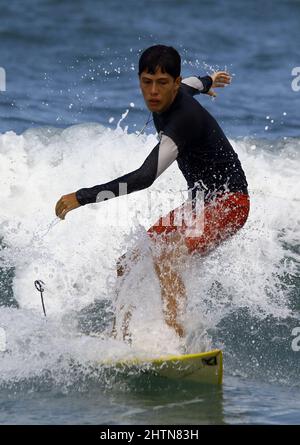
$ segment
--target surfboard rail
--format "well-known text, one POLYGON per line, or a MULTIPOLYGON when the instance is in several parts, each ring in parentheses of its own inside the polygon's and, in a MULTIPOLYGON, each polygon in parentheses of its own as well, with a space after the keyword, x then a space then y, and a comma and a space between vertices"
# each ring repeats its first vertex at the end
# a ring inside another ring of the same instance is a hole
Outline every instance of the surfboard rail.
POLYGON ((119 369, 126 371, 135 369, 140 372, 153 374, 171 379, 177 379, 208 384, 222 384, 223 376, 223 358, 221 349, 216 349, 210 351, 198 353, 178 355, 166 355, 156 358, 135 358, 116 361, 111 360, 106 362, 102 362, 102 365, 119 369))

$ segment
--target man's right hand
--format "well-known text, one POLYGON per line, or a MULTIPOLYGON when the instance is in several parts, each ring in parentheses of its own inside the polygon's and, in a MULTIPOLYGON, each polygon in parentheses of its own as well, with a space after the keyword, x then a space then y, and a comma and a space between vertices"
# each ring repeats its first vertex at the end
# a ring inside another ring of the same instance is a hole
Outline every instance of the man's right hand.
POLYGON ((65 219, 66 214, 70 211, 80 206, 80 205, 76 197, 76 193, 75 192, 70 194, 62 196, 56 205, 55 210, 57 216, 62 219, 65 219))

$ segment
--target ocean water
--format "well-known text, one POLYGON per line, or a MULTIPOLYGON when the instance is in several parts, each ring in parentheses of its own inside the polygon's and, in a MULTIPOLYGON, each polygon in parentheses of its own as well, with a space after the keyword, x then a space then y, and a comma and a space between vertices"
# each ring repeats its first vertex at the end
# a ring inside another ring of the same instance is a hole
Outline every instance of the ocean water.
POLYGON ((31 8, 20 0, 1 4, 0 35, 0 65, 5 71, 5 92, 0 77, 0 197, 0 424, 277 424, 300 423, 300 311, 300 260, 299 179, 300 161, 299 108, 300 96, 292 70, 300 65, 299 40, 300 3, 296 1, 245 2, 151 1, 30 1, 31 8), (147 248, 145 231, 170 204, 165 190, 181 202, 185 182, 174 164, 147 190, 98 205, 85 206, 68 214, 65 221, 56 220, 54 209, 59 197, 80 188, 105 182, 138 167, 156 143, 154 128, 149 124, 144 134, 137 135, 149 117, 138 88, 137 65, 140 51, 157 42, 177 47, 182 56, 184 76, 209 73, 211 69, 228 69, 233 75, 232 85, 220 91, 215 101, 204 95, 197 98, 218 120, 238 154, 248 179, 252 210, 246 225, 238 234, 207 257, 189 260, 182 271, 188 294, 186 347, 189 352, 221 347, 224 353, 224 385, 215 388, 178 381, 174 382, 138 374, 125 375, 93 364, 98 361, 179 352, 183 346, 163 323, 158 284, 147 248), (143 256, 122 287, 120 299, 136 307, 132 320, 133 346, 108 337, 112 319, 112 299, 116 288, 115 265, 118 256, 136 244, 143 248, 143 256), (40 296, 33 285, 38 278, 45 283, 44 297, 47 317, 43 315, 40 296))

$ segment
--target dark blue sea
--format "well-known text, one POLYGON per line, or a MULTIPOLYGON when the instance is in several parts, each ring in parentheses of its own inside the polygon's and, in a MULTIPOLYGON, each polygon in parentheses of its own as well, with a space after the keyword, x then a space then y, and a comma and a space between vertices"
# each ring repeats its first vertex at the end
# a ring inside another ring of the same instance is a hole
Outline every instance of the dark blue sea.
POLYGON ((296 0, 238 1, 122 0, 28 0, 0 0, 0 424, 122 424, 300 424, 300 197, 300 2, 296 0), (190 353, 220 347, 224 354, 224 384, 218 388, 136 374, 124 375, 96 364, 109 360, 177 353, 183 346, 163 322, 159 287, 147 249, 122 290, 122 298, 137 308, 132 320, 133 341, 131 346, 108 336, 112 320, 112 300, 116 285, 115 264, 118 257, 135 243, 145 246, 145 229, 154 222, 168 203, 163 189, 180 199, 185 183, 178 169, 173 165, 147 190, 101 204, 86 206, 69 213, 64 222, 55 218, 54 206, 62 195, 108 181, 139 167, 157 141, 152 123, 139 135, 149 116, 139 89, 137 70, 139 56, 146 47, 160 43, 175 46, 182 56, 182 77, 208 74, 215 70, 228 70, 232 76, 232 85, 218 90, 216 99, 201 95, 196 98, 218 121, 237 152, 247 176, 252 209, 246 225, 236 236, 206 257, 191 259, 182 274, 189 296, 185 323, 188 334, 185 346, 190 353), (43 314, 40 295, 33 284, 38 278, 45 283, 44 299, 47 317, 43 314))

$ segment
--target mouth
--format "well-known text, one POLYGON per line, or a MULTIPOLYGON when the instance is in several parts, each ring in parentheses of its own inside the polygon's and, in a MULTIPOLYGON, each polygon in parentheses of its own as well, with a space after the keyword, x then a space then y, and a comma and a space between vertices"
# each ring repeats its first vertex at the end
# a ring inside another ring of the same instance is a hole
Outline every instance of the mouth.
POLYGON ((150 100, 148 101, 150 105, 157 105, 161 102, 158 100, 150 100))

